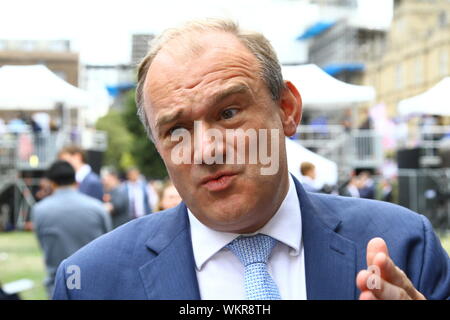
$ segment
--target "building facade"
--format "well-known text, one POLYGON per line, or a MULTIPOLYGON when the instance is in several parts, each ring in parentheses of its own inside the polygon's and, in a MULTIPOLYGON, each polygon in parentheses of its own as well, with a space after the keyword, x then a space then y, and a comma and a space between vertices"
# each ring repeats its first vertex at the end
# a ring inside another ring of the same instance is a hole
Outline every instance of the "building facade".
POLYGON ((149 49, 150 43, 154 36, 153 34, 147 34, 143 33, 145 34, 133 34, 132 37, 131 59, 131 61, 132 65, 138 65, 140 62, 146 55, 149 49))
POLYGON ((26 65, 43 64, 60 77, 74 86, 78 86, 79 66, 79 54, 70 51, 70 41, 66 40, 51 40, 47 41, 29 40, 0 40, 0 66, 5 65, 26 65))
POLYGON ((377 101, 387 105, 389 117, 397 117, 397 105, 399 101, 422 93, 450 74, 450 0, 409 0, 395 2, 394 18, 387 39, 385 52, 379 59, 375 59, 368 64, 364 76, 363 84, 374 86, 377 92, 377 101))

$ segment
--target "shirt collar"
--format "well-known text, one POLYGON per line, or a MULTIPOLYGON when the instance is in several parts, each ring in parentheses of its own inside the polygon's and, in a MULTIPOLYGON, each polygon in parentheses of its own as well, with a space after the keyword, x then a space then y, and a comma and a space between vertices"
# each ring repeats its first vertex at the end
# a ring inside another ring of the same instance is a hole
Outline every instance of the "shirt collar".
MULTIPOLYGON (((290 248, 290 254, 295 256, 300 253, 301 243, 301 234, 302 226, 299 200, 296 192, 295 183, 289 174, 289 186, 288 193, 277 211, 267 224, 255 233, 262 233, 268 235, 286 245, 290 248)), ((194 215, 188 208, 188 213, 190 225, 194 257, 197 269, 200 270, 205 263, 209 259, 233 240, 239 236, 239 234, 216 231, 204 225, 194 215)))
POLYGON ((76 173, 76 181, 79 183, 81 183, 91 171, 91 167, 87 164, 84 164, 76 173))
POLYGON ((71 186, 60 186, 62 187, 58 187, 53 193, 53 194, 70 193, 76 192, 77 189, 75 187, 71 186))

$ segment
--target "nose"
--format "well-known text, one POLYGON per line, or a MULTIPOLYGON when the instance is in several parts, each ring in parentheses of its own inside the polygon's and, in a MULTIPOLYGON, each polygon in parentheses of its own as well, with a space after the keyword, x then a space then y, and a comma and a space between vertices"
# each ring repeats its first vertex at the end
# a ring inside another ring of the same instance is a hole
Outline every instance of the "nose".
POLYGON ((223 131, 219 129, 212 126, 207 123, 200 121, 196 121, 194 125, 194 164, 206 164, 210 165, 215 164, 223 164, 223 160, 225 155, 224 140, 224 136, 223 131))

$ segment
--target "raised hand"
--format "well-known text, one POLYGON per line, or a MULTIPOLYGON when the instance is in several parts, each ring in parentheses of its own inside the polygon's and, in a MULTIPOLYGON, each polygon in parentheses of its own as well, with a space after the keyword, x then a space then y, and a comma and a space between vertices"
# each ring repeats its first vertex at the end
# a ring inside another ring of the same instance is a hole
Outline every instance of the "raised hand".
POLYGON ((425 297, 414 287, 412 283, 403 271, 395 265, 393 261, 389 256, 387 245, 382 238, 375 238, 370 240, 367 246, 367 264, 368 268, 359 272, 356 279, 357 286, 361 292, 359 299, 362 300, 425 300, 425 297))

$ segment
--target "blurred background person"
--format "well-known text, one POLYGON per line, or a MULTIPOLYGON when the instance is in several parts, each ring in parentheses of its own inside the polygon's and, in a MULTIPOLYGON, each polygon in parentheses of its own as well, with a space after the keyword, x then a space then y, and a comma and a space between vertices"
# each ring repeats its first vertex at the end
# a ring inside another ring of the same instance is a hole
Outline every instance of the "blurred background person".
POLYGON ((126 188, 122 185, 117 172, 114 168, 103 168, 101 174, 102 181, 105 191, 103 199, 105 208, 109 213, 111 217, 112 221, 112 227, 115 228, 129 221, 130 217, 128 213, 128 196, 126 188))
POLYGON ((163 187, 163 182, 160 180, 149 180, 147 184, 147 191, 149 198, 150 207, 152 212, 154 212, 159 211, 160 195, 161 192, 163 187))
POLYGON ((127 180, 125 183, 125 189, 128 196, 129 211, 129 215, 131 219, 138 218, 151 213, 151 204, 147 188, 147 184, 144 178, 142 177, 140 171, 134 167, 127 170, 127 180))
POLYGON ((169 181, 171 180, 167 181, 162 190, 158 207, 159 211, 165 210, 176 206, 180 203, 182 199, 177 190, 171 181, 169 181))
POLYGON ((51 183, 53 194, 36 204, 32 209, 32 218, 37 238, 44 253, 45 263, 47 271, 47 277, 44 283, 47 289, 48 297, 52 296, 56 271, 61 261, 68 257, 76 251, 99 236, 111 230, 111 219, 99 201, 83 194, 77 190, 74 168, 67 161, 57 161, 51 165, 46 174, 51 183))
POLYGON ((76 172, 76 180, 79 185, 80 192, 97 199, 103 202, 103 187, 100 178, 92 169, 87 163, 87 159, 85 151, 77 146, 73 145, 71 146, 66 146, 60 151, 58 156, 60 160, 64 160, 68 162, 72 165, 76 172))
POLYGON ((7 127, 3 118, 0 118, 0 136, 1 136, 7 133, 8 131, 7 127))
POLYGON ((393 188, 391 182, 387 179, 382 179, 380 183, 380 200, 383 201, 390 202, 392 203, 394 199, 393 198, 393 188))
POLYGON ((38 191, 36 192, 35 197, 37 201, 40 201, 48 196, 52 194, 53 190, 52 189, 51 182, 48 178, 44 177, 39 180, 39 182, 38 191))
POLYGON ((359 198, 360 196, 359 189, 361 184, 360 183, 359 176, 358 176, 354 174, 350 179, 346 185, 343 189, 341 193, 341 195, 351 197, 355 197, 359 198))
POLYGON ((313 192, 317 192, 319 191, 316 185, 316 169, 315 165, 310 162, 303 162, 300 167, 300 170, 302 177, 301 181, 306 191, 313 192))
POLYGON ((363 171, 358 175, 359 177, 359 189, 358 187, 359 194, 361 198, 371 199, 375 199, 375 183, 372 177, 372 174, 368 171, 363 171))
POLYGON ((18 134, 23 133, 28 131, 28 126, 26 122, 26 118, 25 113, 21 112, 14 118, 9 121, 7 126, 9 131, 10 132, 17 135, 18 134))

